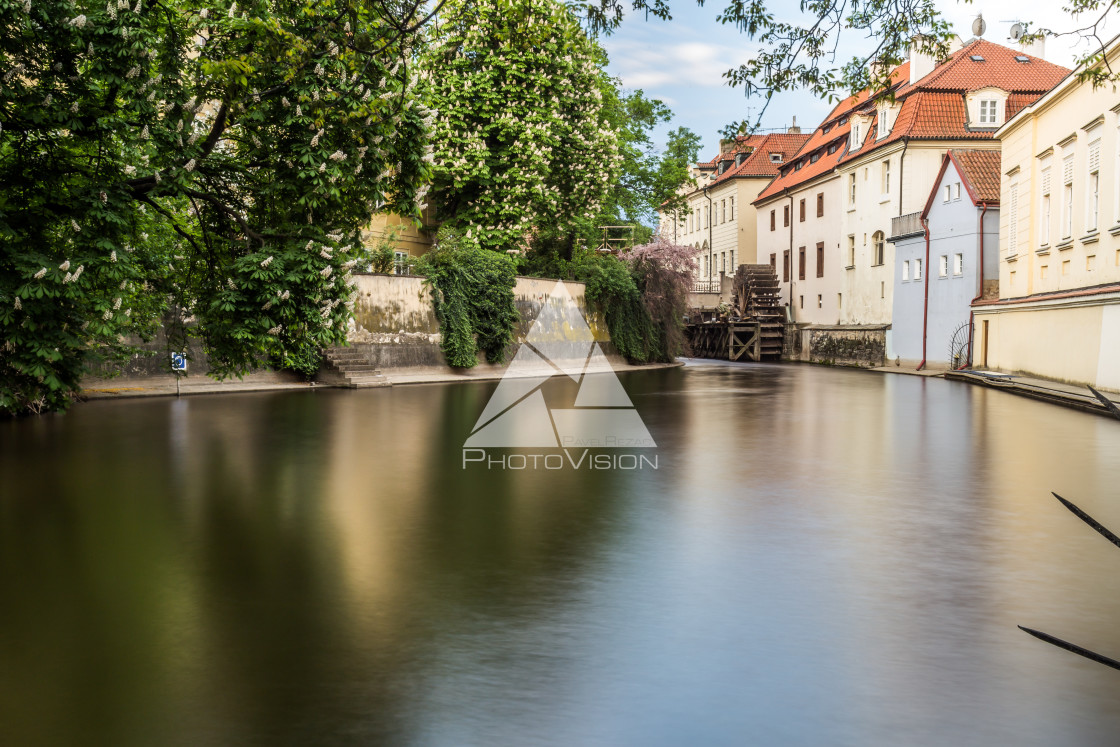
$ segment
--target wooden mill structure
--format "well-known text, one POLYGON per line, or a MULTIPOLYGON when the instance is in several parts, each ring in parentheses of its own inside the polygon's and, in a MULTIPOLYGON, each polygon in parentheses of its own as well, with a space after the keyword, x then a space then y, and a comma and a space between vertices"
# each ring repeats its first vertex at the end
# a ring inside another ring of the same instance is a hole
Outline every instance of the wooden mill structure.
POLYGON ((731 305, 726 315, 703 310, 692 311, 686 330, 693 357, 759 361, 780 359, 783 346, 785 312, 781 304, 779 280, 770 264, 740 265, 733 279, 731 305))

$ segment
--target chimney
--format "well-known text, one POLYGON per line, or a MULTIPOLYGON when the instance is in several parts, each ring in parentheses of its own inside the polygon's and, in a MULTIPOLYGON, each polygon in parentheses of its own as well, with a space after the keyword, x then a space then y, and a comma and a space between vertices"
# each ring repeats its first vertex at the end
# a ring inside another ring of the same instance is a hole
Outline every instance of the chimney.
POLYGON ((726 154, 732 150, 736 144, 736 139, 720 139, 720 155, 726 154))
POLYGON ((791 126, 787 128, 787 133, 792 134, 801 134, 801 128, 797 125, 796 120, 796 116, 793 116, 791 126))
POLYGON ((921 44, 925 41, 925 37, 919 35, 912 38, 909 47, 909 83, 912 85, 933 71, 936 66, 936 61, 932 55, 920 49, 921 44))
POLYGON ((1045 59, 1045 39, 1044 37, 1032 42, 1026 42, 1020 41, 1018 45, 1022 53, 1041 59, 1045 59))

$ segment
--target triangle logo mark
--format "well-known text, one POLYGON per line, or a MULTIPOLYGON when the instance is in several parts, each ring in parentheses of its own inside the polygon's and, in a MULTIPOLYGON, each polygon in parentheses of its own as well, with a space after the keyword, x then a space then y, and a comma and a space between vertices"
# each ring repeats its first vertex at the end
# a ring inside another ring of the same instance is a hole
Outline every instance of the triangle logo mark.
POLYGON ((486 405, 463 447, 526 448, 577 446, 620 447, 656 447, 655 443, 593 334, 578 306, 562 282, 557 282, 542 306, 526 338, 486 405), (564 374, 579 384, 573 408, 549 410, 541 388, 552 376, 564 374))

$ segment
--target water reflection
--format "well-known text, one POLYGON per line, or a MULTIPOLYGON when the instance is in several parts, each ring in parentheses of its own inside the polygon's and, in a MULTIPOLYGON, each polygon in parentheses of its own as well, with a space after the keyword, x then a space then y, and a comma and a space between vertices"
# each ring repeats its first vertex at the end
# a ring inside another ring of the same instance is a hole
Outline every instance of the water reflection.
POLYGON ((463 471, 458 452, 494 385, 472 384, 83 404, 66 416, 0 424, 0 739, 6 743, 681 744, 1112 744, 1120 730, 1116 674, 1030 639, 1014 627, 1026 623, 1113 655, 1120 654, 1119 554, 1047 496, 1050 489, 1071 497, 1107 525, 1120 528, 1118 423, 952 382, 819 368, 701 363, 679 370, 624 375, 624 382, 658 445, 658 471, 463 471))

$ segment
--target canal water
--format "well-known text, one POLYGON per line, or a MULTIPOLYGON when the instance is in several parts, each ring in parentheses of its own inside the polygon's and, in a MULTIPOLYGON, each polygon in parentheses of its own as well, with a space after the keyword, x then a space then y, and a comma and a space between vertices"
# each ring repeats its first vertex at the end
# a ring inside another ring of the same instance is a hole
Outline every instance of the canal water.
POLYGON ((86 403, 68 414, 0 423, 0 743, 7 745, 369 745, 1114 745, 1120 742, 1120 674, 1034 639, 1015 628, 1021 623, 1120 658, 1120 552, 1050 497, 1054 490, 1120 531, 1120 423, 951 381, 823 368, 713 363, 621 376, 656 445, 657 469, 500 470, 461 464, 461 448, 495 384, 477 383, 86 403))

